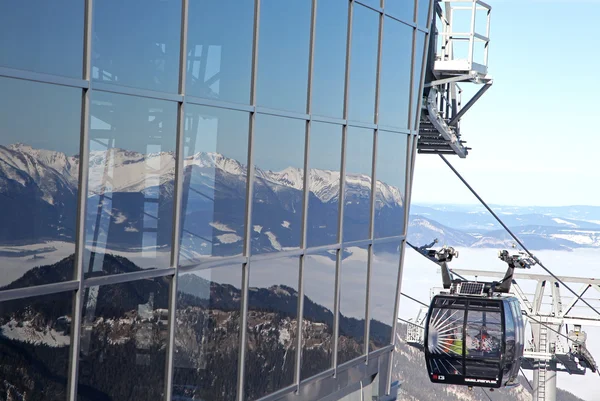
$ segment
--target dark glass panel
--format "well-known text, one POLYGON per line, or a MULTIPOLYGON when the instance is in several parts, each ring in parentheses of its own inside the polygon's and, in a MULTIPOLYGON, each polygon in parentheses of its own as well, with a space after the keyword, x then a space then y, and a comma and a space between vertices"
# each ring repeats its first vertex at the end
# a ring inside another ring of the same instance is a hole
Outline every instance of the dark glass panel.
POLYGON ((0 272, 0 289, 11 289, 64 281, 73 279, 77 209, 82 91, 78 89, 0 77, 0 272))
POLYGON ((385 0, 385 9, 386 13, 391 15, 397 18, 407 22, 414 22, 415 10, 415 0, 385 0))
POLYGON ((293 384, 297 343, 297 313, 299 260, 296 256, 278 259, 252 262, 250 266, 247 332, 247 343, 245 393, 246 399, 253 400, 261 397, 293 384))
POLYGON ((172 236, 173 181, 175 166, 175 147, 177 104, 170 102, 94 91, 92 96, 90 130, 90 151, 88 189, 88 201, 86 221, 86 248, 89 253, 84 260, 86 277, 135 271, 143 269, 169 266, 172 236))
POLYGON ((234 400, 236 396, 239 347, 241 287, 242 277, 242 265, 221 267, 179 274, 178 282, 177 321, 175 336, 173 399, 202 400, 234 400))
POLYGON ((405 196, 406 168, 407 157, 408 135, 380 130, 378 133, 377 148, 376 173, 377 178, 375 200, 375 238, 379 238, 402 235, 404 228, 405 196))
POLYGON ((178 92, 180 55, 181 17, 181 0, 99 0, 94 2, 93 18, 92 79, 121 85, 166 92, 178 92))
POLYGON ((344 97, 346 58, 346 49, 349 1, 344 0, 317 1, 317 15, 315 33, 314 58, 312 92, 312 113, 330 117, 343 118, 344 97))
POLYGON ((431 0, 418 0, 418 11, 417 9, 418 14, 417 16, 419 29, 420 28, 425 29, 427 28, 429 12, 430 4, 431 0))
POLYGON ((0 376, 1 380, 0 391, 0 400, 24 400, 63 401, 67 399, 68 387, 71 324, 73 294, 68 292, 9 301, 0 303, 0 376))
POLYGON ((255 118, 254 149, 255 179, 254 184, 252 214, 252 253, 263 253, 294 249, 298 248, 300 244, 300 229, 302 217, 303 195, 304 155, 305 132, 306 122, 302 120, 258 114, 255 118))
POLYGON ((78 389, 78 400, 83 401, 103 399, 114 401, 144 401, 163 398, 168 334, 168 304, 170 279, 164 277, 155 279, 148 279, 111 285, 90 287, 84 291, 78 389))
POLYGON ((310 40, 311 8, 311 1, 303 0, 295 1, 263 0, 261 3, 257 82, 257 105, 275 109, 280 109, 304 113, 307 109, 308 60, 310 40))
POLYGON ((350 65, 349 105, 348 118, 350 120, 369 123, 373 123, 375 114, 376 81, 379 34, 379 13, 355 3, 353 10, 352 42, 350 65))
POLYGON ((180 263, 186 265, 210 256, 234 256, 242 253, 245 233, 245 214, 247 167, 247 150, 249 123, 249 113, 203 106, 187 105, 186 109, 185 138, 184 151, 185 157, 184 166, 185 170, 183 192, 183 229, 181 237, 180 263))
POLYGON ((413 28, 390 18, 385 18, 380 82, 379 109, 379 124, 403 129, 408 129, 408 123, 412 59, 413 28))
POLYGON ((309 190, 310 188, 307 221, 307 243, 309 247, 333 244, 338 242, 339 207, 340 177, 342 138, 342 126, 325 123, 312 122, 309 155, 309 190))
POLYGON ((301 373, 301 379, 305 379, 324 371, 332 367, 332 353, 334 324, 335 284, 337 252, 332 250, 322 253, 305 256, 303 270, 304 289, 303 324, 302 328, 303 342, 301 373))
POLYGON ((435 308, 431 311, 429 323, 427 343, 428 351, 432 354, 454 357, 461 356, 463 352, 463 341, 464 337, 463 333, 465 310, 435 308))
POLYGON ((467 355, 470 357, 499 358, 501 354, 502 340, 502 327, 501 314, 497 312, 474 311, 470 310, 468 314, 466 331, 467 341, 467 355))
POLYGON ((413 104, 414 122, 413 127, 415 127, 420 117, 421 108, 422 100, 420 90, 419 92, 422 77, 421 73, 422 73, 423 62, 425 41, 425 33, 418 31, 416 31, 417 38, 416 42, 415 61, 415 67, 413 75, 413 104))
POLYGON ((367 247, 352 247, 343 249, 340 277, 340 311, 338 355, 338 364, 344 363, 360 356, 364 354, 364 345, 366 310, 367 282, 367 270, 368 252, 367 247))
POLYGON ((250 103, 250 88, 253 38, 254 1, 191 0, 189 4, 188 32, 187 43, 187 94, 205 98, 211 98, 239 103, 250 103))
POLYGON ((75 78, 81 78, 83 74, 84 2, 54 1, 4 1, 0 2, 0 66, 75 78))
POLYGON ((393 343, 392 332, 392 328, 394 321, 394 315, 399 266, 400 260, 400 246, 399 242, 392 242, 373 245, 373 253, 371 262, 370 285, 370 298, 369 303, 370 315, 369 351, 373 351, 393 343))
POLYGON ((343 242, 369 239, 372 169, 373 130, 353 127, 348 127, 346 143, 346 165, 344 203, 343 242))

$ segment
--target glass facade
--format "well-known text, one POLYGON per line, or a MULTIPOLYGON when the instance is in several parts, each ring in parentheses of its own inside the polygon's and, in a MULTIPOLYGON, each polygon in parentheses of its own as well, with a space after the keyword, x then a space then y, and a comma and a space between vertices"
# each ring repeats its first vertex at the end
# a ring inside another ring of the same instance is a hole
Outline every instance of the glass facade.
POLYGON ((129 1, 101 0, 53 5, 29 1, 0 5, 0 282, 0 399, 89 400, 256 400, 278 391, 277 399, 309 388, 320 380, 335 380, 333 373, 391 353, 398 274, 406 231, 406 201, 412 175, 409 162, 417 128, 428 24, 423 15, 431 0, 298 0, 290 3, 277 0, 139 0, 129 1))

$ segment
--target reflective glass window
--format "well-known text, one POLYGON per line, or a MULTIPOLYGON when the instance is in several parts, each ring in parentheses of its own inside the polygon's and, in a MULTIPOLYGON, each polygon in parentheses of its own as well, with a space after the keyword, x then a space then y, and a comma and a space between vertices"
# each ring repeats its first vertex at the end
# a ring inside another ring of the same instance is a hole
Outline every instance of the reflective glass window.
POLYGON ((9 1, 1 1, 0 6, 0 61, 0 66, 68 77, 81 78, 83 73, 84 10, 85 2, 9 1))
POLYGON ((310 44, 311 2, 304 0, 296 1, 262 0, 260 11, 260 23, 257 82, 257 105, 275 109, 280 109, 304 113, 307 109, 308 57, 310 44))
POLYGON ((254 149, 255 179, 254 184, 252 214, 252 253, 259 253, 273 252, 298 248, 300 244, 300 231, 303 201, 304 150, 306 121, 302 120, 258 114, 255 118, 254 149))
POLYGON ((93 20, 92 67, 92 79, 102 81, 121 85, 166 92, 178 92, 180 55, 181 17, 181 0, 99 0, 94 2, 93 20))
POLYGON ((413 127, 416 127, 420 117, 422 101, 421 97, 422 95, 419 90, 421 85, 423 61, 424 54, 425 38, 425 33, 418 31, 416 31, 417 38, 416 43, 415 60, 414 64, 413 79, 413 113, 415 113, 414 120, 415 121, 413 127))
POLYGON ((185 124, 183 199, 183 224, 181 238, 180 263, 189 264, 209 256, 234 256, 242 253, 245 233, 245 214, 247 167, 247 150, 249 123, 249 115, 245 112, 194 105, 187 105, 185 124))
POLYGON ((169 266, 172 236, 173 183, 175 166, 175 148, 177 105, 170 102, 94 91, 92 96, 90 126, 88 196, 86 223, 86 243, 85 276, 115 274, 143 269, 169 266))
POLYGON ((168 305, 170 280, 165 277, 117 284, 91 287, 85 290, 80 341, 78 393, 78 400, 96 400, 100 398, 118 401, 143 401, 163 398, 168 334, 168 305))
POLYGON ((384 28, 380 80, 379 109, 379 125, 408 129, 408 123, 412 58, 412 50, 413 28, 390 18, 385 18, 384 28))
POLYGON ((0 303, 0 377, 2 381, 0 388, 0 400, 34 400, 63 401, 67 399, 70 349, 73 293, 69 292, 8 301, 0 303))
POLYGON ((436 354, 455 357, 463 355, 463 330, 465 311, 456 309, 434 308, 431 312, 428 327, 428 332, 427 343, 428 351, 432 354, 436 354))
POLYGON ((430 5, 431 0, 418 0, 418 11, 417 9, 418 16, 417 14, 418 24, 419 28, 426 29, 428 22, 429 11, 430 5))
POLYGON ((309 180, 309 198, 307 222, 307 243, 310 247, 338 243, 339 203, 342 138, 342 126, 325 123, 312 122, 309 155, 309 169, 310 173, 309 180))
POLYGON ((334 326, 335 284, 337 253, 334 249, 323 253, 305 256, 303 270, 304 289, 303 322, 302 330, 303 336, 303 343, 301 373, 301 378, 305 379, 324 371, 332 367, 333 335, 334 326))
POLYGON ((375 237, 378 238, 402 235, 404 228, 405 196, 406 168, 407 159, 408 135, 380 130, 378 131, 377 148, 376 173, 377 178, 375 200, 375 237))
MULTIPOLYGON (((505 333, 506 348, 505 350, 507 360, 512 360, 515 356, 516 338, 515 321, 512 312, 509 307, 505 309, 505 333)), ((507 302, 504 306, 510 306, 507 302)))
POLYGON ((349 103, 348 120, 370 123, 374 123, 375 109, 376 85, 379 32, 379 13, 355 3, 353 10, 352 41, 350 67, 349 103))
POLYGON ((346 164, 344 206, 343 237, 344 242, 369 239, 372 168, 373 130, 353 127, 348 127, 346 143, 346 164))
POLYGON ((346 61, 346 49, 349 1, 344 0, 317 1, 317 10, 315 34, 312 92, 312 104, 311 113, 330 117, 343 118, 344 96, 346 61))
POLYGON ((239 103, 250 103, 250 90, 252 55, 254 10, 254 1, 249 1, 191 0, 189 4, 188 16, 187 57, 187 94, 199 97, 210 98, 239 103))
POLYGON ((370 285, 370 298, 369 302, 370 316, 369 350, 372 351, 386 346, 393 343, 392 328, 394 321, 394 314, 399 265, 400 261, 400 242, 373 244, 373 253, 371 262, 370 285))
POLYGON ((2 272, 0 286, 9 289, 69 280, 73 279, 77 209, 82 91, 78 89, 7 78, 0 78, 0 222, 0 263, 2 272), (41 269, 42 274, 34 273, 35 268, 41 269))
POLYGON ((385 9, 386 13, 391 15, 397 18, 407 22, 414 22, 415 6, 415 0, 385 0, 385 9))
POLYGON ((495 358, 499 358, 501 352, 503 339, 502 338, 502 327, 501 314, 497 312, 474 311, 470 310, 468 314, 466 333, 467 347, 467 356, 472 357, 495 358))
POLYGON ((242 265, 233 265, 190 272, 179 272, 175 336, 173 399, 206 400, 236 400, 240 324, 240 310, 242 271, 242 265))
POLYGON ((342 259, 340 275, 340 308, 339 325, 338 364, 344 363, 360 356, 364 354, 365 321, 366 317, 367 271, 368 252, 367 247, 349 247, 342 250, 342 259))
POLYGON ((297 311, 299 268, 299 259, 295 257, 284 258, 253 262, 250 264, 247 327, 245 394, 247 400, 254 400, 293 384, 297 343, 297 311))

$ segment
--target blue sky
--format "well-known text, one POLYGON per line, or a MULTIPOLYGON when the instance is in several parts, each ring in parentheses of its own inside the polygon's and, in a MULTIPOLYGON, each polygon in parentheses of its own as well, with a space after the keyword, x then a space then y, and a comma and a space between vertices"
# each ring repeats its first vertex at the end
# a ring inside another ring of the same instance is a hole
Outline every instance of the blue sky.
MULTIPOLYGON (((595 1, 553 1, 497 0, 488 2, 493 6, 489 63, 490 72, 494 79, 494 85, 464 117, 461 130, 467 145, 473 148, 466 159, 448 158, 485 200, 491 203, 522 205, 564 205, 579 204, 600 205, 600 192, 597 188, 598 171, 596 150, 600 144, 600 138, 594 119, 600 81, 595 74, 599 56, 595 46, 597 33, 592 20, 584 18, 593 14, 595 1)), ((476 199, 465 190, 457 188, 462 185, 437 156, 418 155, 412 201, 475 203, 476 199)), ((474 85, 462 85, 470 90, 477 89, 474 85)))

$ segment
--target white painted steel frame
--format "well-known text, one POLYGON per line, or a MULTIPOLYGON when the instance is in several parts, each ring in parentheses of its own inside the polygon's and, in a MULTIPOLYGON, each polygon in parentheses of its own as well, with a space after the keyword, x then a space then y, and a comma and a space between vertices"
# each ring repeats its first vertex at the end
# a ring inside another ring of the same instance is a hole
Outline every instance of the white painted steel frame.
MULTIPOLYGON (((348 0, 348 18, 344 99, 344 114, 342 119, 311 115, 311 109, 316 17, 318 0, 312 2, 306 113, 296 113, 270 109, 256 105, 256 98, 261 0, 255 0, 251 89, 250 105, 246 105, 185 95, 188 9, 189 0, 182 0, 180 45, 179 90, 177 94, 120 86, 110 83, 92 81, 91 68, 93 0, 86 0, 84 21, 83 78, 77 79, 9 68, 0 67, 0 77, 4 77, 77 88, 82 89, 79 186, 74 280, 65 282, 0 292, 1 301, 72 291, 74 299, 68 389, 68 399, 73 401, 77 399, 79 361, 78 356, 84 293, 86 288, 158 277, 171 277, 169 301, 169 336, 165 372, 165 400, 171 401, 177 286, 177 273, 238 264, 242 270, 242 304, 237 392, 237 400, 244 401, 244 384, 249 275, 252 261, 299 256, 299 293, 297 350, 293 385, 276 393, 298 392, 302 386, 327 376, 335 377, 340 369, 346 369, 359 363, 369 363, 370 279, 374 244, 396 242, 401 244, 394 316, 398 314, 403 265, 404 245, 408 227, 409 208, 417 141, 419 104, 413 104, 414 96, 415 63, 418 57, 422 57, 418 92, 422 93, 430 21, 427 27, 417 27, 419 0, 414 0, 415 21, 406 21, 386 12, 383 0, 380 7, 374 7, 359 0, 348 0), (89 148, 90 100, 91 91, 105 92, 177 102, 177 156, 173 230, 171 249, 171 266, 162 268, 118 275, 85 279, 83 275, 89 148), (246 228, 243 255, 215 260, 208 258, 190 266, 179 266, 183 173, 183 146, 185 131, 185 107, 187 103, 249 112, 248 167, 245 216, 246 228), (256 113, 306 120, 304 168, 305 175, 300 249, 261 255, 251 255, 252 198, 254 181, 253 144, 256 113), (303 290, 303 268, 305 256, 322 252, 327 250, 337 250, 334 311, 334 335, 331 370, 301 381, 303 290), (338 221, 338 241, 334 244, 310 248, 306 247, 308 201, 308 192, 311 121, 332 123, 342 126, 342 137, 338 221), (411 56, 411 74, 408 130, 379 126, 379 102, 383 31, 383 24, 386 17, 413 27, 413 48, 411 56), (406 135, 407 142, 404 213, 404 226, 402 235, 384 238, 374 238, 376 183, 377 142, 380 129, 406 135), (353 10, 355 6, 366 7, 378 13, 379 26, 375 113, 375 123, 348 122, 348 114, 353 10), (337 357, 339 326, 341 250, 349 246, 367 246, 368 252, 364 355, 338 366, 337 357), (347 131, 349 126, 373 129, 372 180, 370 207, 369 238, 361 241, 343 242, 343 230, 347 131), (421 54, 416 48, 418 31, 425 33, 425 48, 421 54)), ((391 370, 391 358, 385 388, 389 393, 391 370)), ((393 350, 391 345, 371 354, 376 355, 393 350)), ((395 333, 397 318, 392 326, 395 333)), ((273 394, 265 398, 273 399, 273 394)), ((430 0, 429 15, 432 9, 430 0)))

